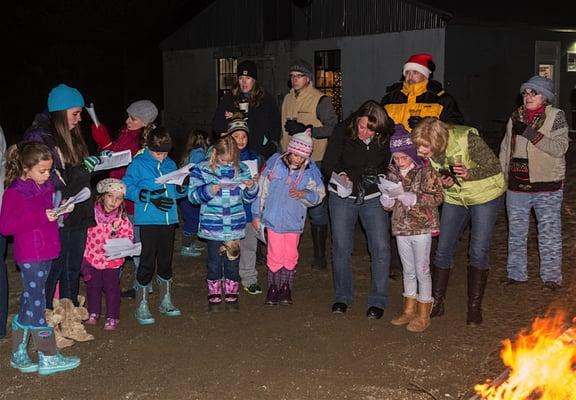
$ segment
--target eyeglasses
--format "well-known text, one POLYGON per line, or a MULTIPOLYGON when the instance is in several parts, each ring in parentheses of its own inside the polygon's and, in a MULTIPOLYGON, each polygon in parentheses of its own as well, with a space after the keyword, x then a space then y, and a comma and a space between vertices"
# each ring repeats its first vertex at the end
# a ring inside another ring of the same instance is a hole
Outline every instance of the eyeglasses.
POLYGON ((301 73, 293 73, 288 76, 292 79, 300 79, 304 77, 306 77, 306 75, 301 73))
POLYGON ((532 90, 526 90, 520 93, 524 97, 534 97, 540 94, 532 90))

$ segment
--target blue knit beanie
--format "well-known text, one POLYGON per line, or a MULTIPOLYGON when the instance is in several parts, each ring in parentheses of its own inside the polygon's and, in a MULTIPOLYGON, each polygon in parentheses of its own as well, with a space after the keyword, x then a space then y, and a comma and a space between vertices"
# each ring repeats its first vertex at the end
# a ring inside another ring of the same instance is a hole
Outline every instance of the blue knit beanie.
POLYGON ((65 110, 76 107, 84 107, 85 103, 83 97, 80 92, 76 89, 68 86, 64 84, 61 84, 51 90, 48 96, 48 111, 51 112, 65 110))
POLYGON ((530 89, 546 98, 549 103, 553 103, 555 99, 554 86, 554 81, 538 75, 531 78, 526 82, 521 85, 520 90, 520 94, 526 89, 530 89))

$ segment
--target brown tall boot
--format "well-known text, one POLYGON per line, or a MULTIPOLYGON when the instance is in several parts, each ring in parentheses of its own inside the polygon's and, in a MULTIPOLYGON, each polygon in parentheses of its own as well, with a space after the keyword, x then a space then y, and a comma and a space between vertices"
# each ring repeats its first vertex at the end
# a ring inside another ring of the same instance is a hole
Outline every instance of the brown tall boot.
POLYGON ((422 332, 429 327, 431 322, 430 318, 430 314, 433 306, 433 302, 426 303, 418 302, 417 306, 418 312, 417 317, 411 320, 407 326, 407 330, 411 332, 422 332))
POLYGON ((71 300, 66 298, 60 299, 60 303, 65 310, 65 320, 61 322, 62 335, 67 338, 80 342, 94 340, 94 336, 87 333, 83 324, 82 321, 88 319, 88 312, 83 306, 83 297, 79 295, 79 300, 80 304, 79 307, 75 307, 71 300))
POLYGON ((49 326, 53 328, 54 335, 58 349, 60 349, 71 346, 75 343, 73 340, 65 338, 62 334, 60 327, 60 325, 65 319, 65 312, 64 308, 60 304, 59 299, 53 299, 53 310, 49 309, 45 309, 45 315, 46 321, 49 326))
POLYGON ((391 320, 391 323, 396 326, 405 325, 409 323, 417 316, 417 305, 418 303, 416 298, 412 297, 404 297, 403 313, 391 320))
POLYGON ((481 269, 470 266, 468 270, 468 302, 467 325, 474 326, 479 326, 482 322, 482 311, 481 307, 489 270, 487 269, 481 269))
POLYGON ((441 317, 444 313, 444 301, 449 278, 450 273, 450 269, 439 268, 434 266, 432 268, 432 295, 434 299, 434 302, 430 317, 441 317))

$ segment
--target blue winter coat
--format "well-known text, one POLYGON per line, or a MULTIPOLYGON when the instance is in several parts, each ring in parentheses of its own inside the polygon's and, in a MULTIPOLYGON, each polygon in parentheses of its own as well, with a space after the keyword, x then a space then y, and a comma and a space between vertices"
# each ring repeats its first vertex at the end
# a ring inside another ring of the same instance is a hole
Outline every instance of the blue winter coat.
POLYGON ((304 170, 303 175, 296 188, 301 191, 305 190, 305 196, 301 199, 294 198, 289 195, 289 191, 299 174, 300 170, 289 170, 281 158, 283 156, 277 153, 270 157, 260 178, 260 192, 258 198, 252 205, 253 218, 259 218, 264 225, 276 232, 281 233, 295 232, 301 233, 304 227, 307 208, 320 204, 325 196, 325 188, 320 171, 314 161, 310 160, 308 165, 304 170))
POLYGON ((123 180, 127 187, 126 198, 134 202, 135 208, 135 225, 169 225, 178 223, 178 215, 176 203, 166 212, 160 210, 153 204, 149 202, 142 202, 140 199, 140 191, 144 189, 151 191, 163 188, 167 190, 160 196, 168 197, 176 201, 179 198, 185 197, 185 192, 179 193, 175 184, 159 184, 155 183, 155 179, 168 173, 175 171, 177 167, 174 161, 167 157, 161 162, 155 159, 146 147, 133 159, 127 170, 123 180))
POLYGON ((223 241, 239 239, 245 237, 246 214, 244 208, 244 203, 249 203, 255 200, 258 192, 258 185, 256 184, 250 189, 237 186, 231 189, 222 188, 216 193, 212 192, 211 185, 220 184, 222 180, 232 180, 239 183, 251 179, 250 172, 247 166, 240 161, 240 172, 236 177, 233 166, 217 166, 215 172, 211 169, 208 161, 203 161, 195 166, 190 174, 189 199, 193 204, 201 204, 199 229, 198 236, 209 240, 223 241))

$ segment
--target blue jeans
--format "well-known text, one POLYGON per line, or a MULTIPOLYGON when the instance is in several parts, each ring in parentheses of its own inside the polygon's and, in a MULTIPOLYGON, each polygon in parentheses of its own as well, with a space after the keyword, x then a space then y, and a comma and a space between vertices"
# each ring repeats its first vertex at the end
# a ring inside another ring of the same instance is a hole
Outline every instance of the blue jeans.
POLYGON ((534 193, 507 192, 507 210, 509 225, 508 258, 507 265, 508 277, 518 281, 524 281, 528 280, 527 261, 527 244, 531 210, 534 209, 537 221, 538 243, 540 262, 540 276, 543 282, 554 282, 562 285, 562 248, 561 209, 563 198, 563 190, 559 191, 534 193))
POLYGON ((238 282, 240 281, 239 270, 239 257, 235 260, 229 260, 224 253, 224 255, 220 255, 219 249, 223 242, 222 241, 208 240, 207 243, 208 254, 207 267, 207 280, 220 280, 223 278, 238 282))
POLYGON ((6 336, 6 328, 8 313, 8 295, 9 291, 8 280, 7 266, 5 262, 6 238, 0 235, 0 337, 6 336))
POLYGON ((371 261, 371 285, 368 297, 368 306, 383 308, 388 304, 388 281, 390 257, 389 215, 381 206, 378 197, 367 200, 361 205, 355 204, 355 199, 341 198, 330 192, 329 201, 332 236, 332 253, 333 275, 335 294, 335 301, 349 305, 353 303, 354 293, 351 257, 353 250, 355 226, 359 218, 366 234, 371 261))
POLYGON ((452 268, 454 254, 459 241, 466 226, 471 222, 471 231, 468 255, 470 266, 479 269, 488 269, 490 266, 490 243, 492 239, 493 229, 499 213, 504 196, 502 195, 497 198, 482 204, 474 205, 468 207, 444 203, 442 207, 440 230, 440 235, 434 259, 434 265, 439 268, 446 269, 452 268))
POLYGON ((200 207, 201 206, 192 204, 187 198, 182 199, 178 202, 180 206, 183 223, 182 229, 185 236, 190 236, 193 234, 197 234, 199 225, 200 207))
POLYGON ((53 299, 57 283, 60 282, 60 298, 67 298, 71 300, 75 306, 79 306, 78 299, 80 272, 85 248, 87 233, 87 228, 71 229, 66 229, 60 228, 59 233, 61 248, 61 252, 59 257, 53 262, 49 272, 45 287, 46 299, 46 308, 53 309, 53 299))

